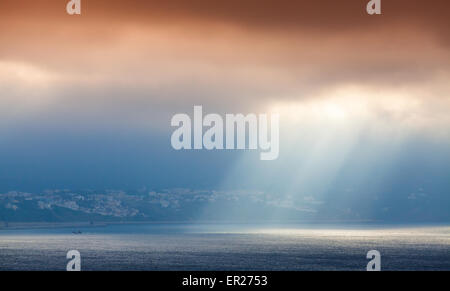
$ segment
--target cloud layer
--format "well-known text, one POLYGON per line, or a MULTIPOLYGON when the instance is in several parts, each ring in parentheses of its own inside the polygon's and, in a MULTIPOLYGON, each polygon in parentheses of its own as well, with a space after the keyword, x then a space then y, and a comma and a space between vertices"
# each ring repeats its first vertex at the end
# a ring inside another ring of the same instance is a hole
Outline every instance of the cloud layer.
MULTIPOLYGON (((0 2, 0 148, 11 150, 9 164, 15 171, 2 167, 4 183, 15 180, 19 185, 24 177, 40 177, 40 185, 45 185, 52 173, 63 174, 59 186, 77 177, 84 181, 119 181, 124 173, 115 171, 126 163, 131 170, 129 184, 146 181, 148 172, 156 176, 152 181, 174 183, 173 172, 183 183, 226 180, 226 176, 260 184, 261 175, 249 176, 248 163, 234 173, 228 170, 233 161, 227 153, 218 158, 224 166, 217 172, 213 153, 206 153, 201 163, 196 153, 170 153, 170 117, 180 112, 190 113, 194 105, 202 105, 207 112, 235 113, 279 111, 284 134, 289 137, 283 145, 285 158, 278 162, 277 173, 306 173, 322 183, 324 169, 338 173, 344 158, 352 158, 350 144, 359 149, 371 148, 368 160, 377 160, 385 142, 415 136, 427 141, 444 136, 438 147, 448 144, 450 75, 449 1, 383 1, 382 16, 368 16, 365 11, 366 0, 339 1, 236 0, 220 1, 192 0, 154 1, 82 0, 82 16, 68 16, 65 11, 66 1, 48 0, 39 1, 5 0, 0 2), (24 173, 35 164, 43 161, 49 170, 24 173), (332 166, 322 159, 324 151, 336 163, 332 166), (295 154, 299 147, 313 157, 295 154), (67 165, 67 173, 58 168, 61 160, 67 165), (191 167, 179 168, 179 159, 191 167), (359 140, 363 134, 370 135, 364 143, 359 140), (318 162, 322 166, 309 169, 318 162)), ((285 177, 288 182, 299 183, 295 177, 285 177)))

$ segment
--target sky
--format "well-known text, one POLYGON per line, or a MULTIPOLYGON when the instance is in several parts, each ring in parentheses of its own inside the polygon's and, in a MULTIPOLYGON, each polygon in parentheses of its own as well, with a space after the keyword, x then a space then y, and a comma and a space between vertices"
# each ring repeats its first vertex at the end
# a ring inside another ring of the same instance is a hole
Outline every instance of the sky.
POLYGON ((393 204, 418 194, 448 208, 450 192, 450 95, 450 25, 450 2, 408 0, 382 1, 382 15, 367 16, 365 0, 332 1, 238 0, 221 1, 193 0, 152 1, 82 0, 82 16, 70 16, 65 12, 66 0, 0 0, 0 191, 37 191, 56 188, 87 189, 134 189, 144 186, 157 188, 230 189, 254 189, 277 193, 289 203, 306 204, 312 201, 339 200, 346 205, 358 201, 358 195, 379 196, 393 204), (261 161, 256 151, 174 151, 170 145, 171 117, 177 113, 193 114, 193 105, 202 105, 205 113, 280 113, 280 155, 276 161, 261 161))

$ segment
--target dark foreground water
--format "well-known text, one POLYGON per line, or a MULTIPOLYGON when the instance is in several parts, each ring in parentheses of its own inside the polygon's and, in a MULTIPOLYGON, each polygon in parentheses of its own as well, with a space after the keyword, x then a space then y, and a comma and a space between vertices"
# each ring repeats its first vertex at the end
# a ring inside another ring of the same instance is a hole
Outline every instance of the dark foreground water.
POLYGON ((73 234, 74 229, 10 230, 0 230, 0 270, 65 270, 67 262, 66 253, 70 250, 78 250, 81 254, 81 270, 365 270, 368 260, 366 256, 368 251, 374 249, 380 251, 382 270, 450 270, 450 227, 362 227, 292 226, 274 227, 219 225, 198 225, 194 226, 167 224, 148 224, 144 225, 120 225, 104 227, 82 228, 82 234, 73 234))

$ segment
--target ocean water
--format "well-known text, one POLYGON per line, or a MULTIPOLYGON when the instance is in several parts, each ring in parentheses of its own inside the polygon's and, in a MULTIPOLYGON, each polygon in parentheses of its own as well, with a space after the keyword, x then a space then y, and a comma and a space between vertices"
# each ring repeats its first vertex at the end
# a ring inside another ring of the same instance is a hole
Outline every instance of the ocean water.
POLYGON ((378 250, 381 254, 381 270, 450 270, 450 227, 446 226, 399 227, 391 226, 348 226, 344 227, 319 225, 310 226, 288 225, 278 226, 209 224, 197 225, 171 224, 143 224, 139 225, 112 225, 104 227, 81 228, 81 234, 73 234, 77 229, 65 228, 53 229, 15 230, 0 230, 0 270, 65 270, 67 262, 66 253, 70 250, 78 250, 81 254, 81 270, 365 270, 368 262, 366 255, 369 250, 378 250))

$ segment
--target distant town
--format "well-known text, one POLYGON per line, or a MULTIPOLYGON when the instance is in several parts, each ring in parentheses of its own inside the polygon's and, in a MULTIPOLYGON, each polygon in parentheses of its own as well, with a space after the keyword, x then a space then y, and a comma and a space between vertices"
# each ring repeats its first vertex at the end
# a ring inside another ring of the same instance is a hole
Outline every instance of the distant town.
POLYGON ((78 191, 59 189, 55 190, 47 190, 40 193, 32 193, 13 191, 5 193, 0 193, 0 224, 6 225, 10 222, 52 222, 85 221, 99 222, 106 221, 161 221, 209 219, 232 219, 237 217, 232 214, 233 209, 246 209, 240 213, 246 213, 246 218, 252 217, 256 219, 264 218, 264 212, 260 211, 265 209, 266 213, 275 207, 285 208, 286 211, 311 213, 315 210, 306 208, 301 209, 296 207, 288 201, 280 199, 279 195, 265 193, 254 191, 221 191, 178 189, 155 191, 150 191, 143 189, 131 192, 116 190, 95 191, 91 190, 78 191))
POLYGON ((14 191, 0 193, 0 228, 7 228, 14 224, 27 223, 73 223, 96 224, 114 222, 170 222, 215 221, 245 222, 258 221, 308 221, 345 222, 375 221, 394 222, 413 221, 417 217, 425 217, 420 221, 427 222, 449 221, 449 214, 444 205, 448 202, 428 194, 421 188, 414 192, 403 192, 401 200, 391 200, 393 196, 389 191, 381 194, 368 191, 358 195, 358 199, 353 201, 353 207, 349 207, 347 200, 356 195, 352 189, 336 189, 336 195, 320 198, 306 194, 289 195, 275 192, 271 193, 245 190, 224 191, 214 190, 196 190, 180 188, 155 190, 144 188, 131 191, 117 190, 80 190, 56 189, 33 193, 14 191), (374 201, 379 205, 375 208, 370 206, 374 201), (434 207, 434 211, 429 210, 434 207))

